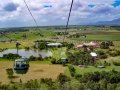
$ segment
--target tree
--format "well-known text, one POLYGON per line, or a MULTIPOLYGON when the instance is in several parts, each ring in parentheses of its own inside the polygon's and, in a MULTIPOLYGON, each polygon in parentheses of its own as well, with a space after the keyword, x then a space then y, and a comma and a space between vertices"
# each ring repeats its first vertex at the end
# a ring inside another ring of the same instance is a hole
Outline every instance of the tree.
POLYGON ((109 45, 110 46, 108 42, 102 42, 100 46, 102 50, 103 49, 109 49, 109 45))
POLYGON ((67 53, 68 60, 71 64, 78 65, 87 65, 92 64, 92 59, 89 53, 87 52, 81 51, 77 51, 79 52, 71 53, 67 53))
POLYGON ((74 45, 75 44, 71 43, 67 45, 67 49, 70 49, 74 47, 74 45))
POLYGON ((68 67, 72 77, 75 75, 75 71, 76 71, 73 65, 69 65, 68 67))

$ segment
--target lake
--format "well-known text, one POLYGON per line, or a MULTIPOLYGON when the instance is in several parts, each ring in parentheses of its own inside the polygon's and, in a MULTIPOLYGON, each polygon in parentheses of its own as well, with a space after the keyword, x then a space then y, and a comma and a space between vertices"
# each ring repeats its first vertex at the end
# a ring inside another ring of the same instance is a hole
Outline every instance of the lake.
MULTIPOLYGON (((36 50, 37 51, 31 50, 20 49, 18 52, 19 55, 23 57, 21 58, 28 58, 33 55, 33 56, 38 57, 41 55, 42 57, 43 58, 47 57, 52 56, 52 52, 47 50, 38 51, 36 50)), ((0 57, 4 56, 3 55, 3 54, 7 54, 12 53, 13 54, 17 54, 17 50, 15 49, 8 49, 2 52, 0 52, 0 57)))

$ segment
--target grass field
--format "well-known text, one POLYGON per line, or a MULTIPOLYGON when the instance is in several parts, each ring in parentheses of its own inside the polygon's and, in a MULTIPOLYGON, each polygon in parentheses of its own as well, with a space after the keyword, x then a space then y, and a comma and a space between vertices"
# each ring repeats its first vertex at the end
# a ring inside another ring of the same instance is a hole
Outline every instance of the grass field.
MULTIPOLYGON (((21 78, 23 82, 25 82, 31 79, 49 78, 52 78, 54 81, 60 73, 64 73, 69 76, 70 76, 70 73, 68 67, 64 67, 61 65, 53 65, 49 62, 51 61, 36 61, 34 62, 30 62, 30 67, 28 73, 23 75, 13 74, 17 77, 13 80, 16 82, 19 82, 21 78)), ((50 40, 58 42, 62 42, 63 36, 59 36, 53 31, 55 30, 36 30, 38 31, 32 30, 28 30, 30 31, 23 32, 19 32, 15 33, 15 32, 7 34, 7 36, 13 39, 17 39, 23 46, 20 47, 20 48, 24 48, 23 45, 24 46, 31 47, 33 46, 34 42, 34 41, 39 40, 50 40), (25 39, 22 37, 25 33, 27 36, 27 38, 25 39), (44 36, 45 37, 41 37, 40 34, 41 32, 44 36), (60 39, 52 39, 57 36, 60 39)), ((108 40, 113 41, 115 45, 113 48, 118 49, 120 50, 120 31, 113 30, 113 31, 100 31, 95 30, 91 31, 75 31, 72 29, 68 31, 70 34, 77 33, 85 34, 88 37, 84 38, 83 37, 77 38, 68 38, 66 37, 65 41, 68 42, 75 43, 73 44, 83 43, 86 41, 103 41, 108 40)), ((112 66, 107 66, 106 68, 102 68, 100 69, 93 66, 88 66, 87 68, 75 66, 76 72, 76 73, 81 74, 88 73, 86 72, 104 71, 109 71, 113 69, 120 71, 120 67, 118 66, 110 65, 112 66)), ((11 61, 0 59, 0 82, 5 83, 9 83, 9 79, 7 78, 6 69, 8 68, 12 68, 13 66, 13 61, 11 61)), ((53 49, 49 49, 51 50, 53 54, 53 58, 56 58, 57 60, 61 58, 66 58, 66 56, 64 53, 66 50, 66 48, 55 48, 53 49)), ((0 42, 0 48, 15 48, 15 42, 8 42, 8 38, 1 36, 0 35, 0 40, 6 40, 7 42, 0 42)), ((120 60, 120 57, 110 57, 104 60, 100 60, 100 62, 108 61, 108 62, 112 63, 112 61, 115 61, 120 60)), ((62 31, 64 30, 60 30, 58 31, 62 31)))
MULTIPOLYGON (((19 32, 15 33, 15 32, 7 34, 7 36, 11 38, 11 39, 15 39, 19 41, 22 45, 31 47, 34 43, 34 41, 39 40, 50 40, 54 41, 61 42, 63 38, 63 35, 59 36, 55 33, 57 31, 52 30, 48 30, 46 29, 44 30, 31 30, 24 32, 19 32), (25 33, 26 35, 26 39, 25 39, 22 37, 25 33), (56 36, 60 38, 56 40, 57 39, 52 39, 55 37, 56 37, 56 36), (45 36, 42 37, 40 36, 40 33, 45 36)), ((106 30, 102 31, 104 30, 100 31, 101 30, 95 30, 79 31, 75 31, 74 29, 70 29, 69 31, 68 29, 69 34, 77 33, 84 34, 88 37, 84 38, 85 37, 76 38, 66 38, 65 42, 66 40, 66 42, 79 43, 83 41, 103 41, 107 40, 114 41, 120 41, 120 31, 114 30, 104 31, 106 30)), ((0 42, 0 48, 15 48, 15 43, 13 42, 9 43, 11 42, 5 42, 7 43, 0 42)), ((4 40, 8 41, 9 39, 3 36, 0 36, 0 40, 4 40)), ((58 30, 57 33, 58 31, 61 32, 59 31, 63 32, 65 30, 58 30)), ((23 46, 20 47, 23 48, 23 46)))
MULTIPOLYGON (((104 71, 110 71, 114 69, 115 70, 120 71, 120 66, 115 66, 111 65, 113 66, 108 66, 105 68, 97 68, 93 66, 89 66, 85 68, 85 67, 74 66, 76 70, 76 74, 85 74, 85 73, 99 71, 99 72, 104 71)), ((66 75, 71 76, 68 68, 66 68, 65 73, 66 75)))
MULTIPOLYGON (((120 56, 116 57, 110 57, 106 59, 99 60, 98 62, 102 62, 106 61, 112 64, 110 65, 112 66, 107 66, 104 68, 97 68, 93 66, 89 66, 85 67, 74 66, 76 70, 76 74, 82 74, 90 72, 101 71, 99 72, 104 71, 111 71, 113 69, 119 71, 120 71, 120 66, 115 66, 111 63, 114 61, 120 61, 120 56)), ((69 76, 71 76, 68 68, 65 69, 65 74, 69 76)))
MULTIPOLYGON (((52 78, 54 81, 60 73, 64 73, 65 67, 64 67, 60 65, 56 65, 48 64, 50 62, 42 62, 44 63, 40 62, 36 61, 38 62, 30 62, 30 67, 27 73, 28 74, 19 75, 21 74, 14 74, 15 78, 16 77, 13 81, 15 82, 19 82, 20 80, 20 78, 23 82, 27 82, 27 81, 32 79, 35 80, 33 79, 48 78, 52 78)), ((0 73, 1 71, 0 76, 0 82, 5 83, 3 84, 9 83, 9 79, 7 78, 6 69, 8 68, 12 68, 13 66, 13 61, 2 61, 4 60, 0 61, 0 73)))
POLYGON ((89 41, 93 41, 91 40, 95 41, 93 40, 100 41, 104 41, 108 40, 113 41, 119 41, 120 39, 120 34, 118 35, 101 35, 97 34, 95 35, 86 35, 87 37, 86 38, 80 37, 82 38, 72 39, 75 40, 82 40, 86 41, 84 40, 89 41))
POLYGON ((86 41, 84 40, 89 41, 93 40, 102 41, 108 40, 113 41, 119 41, 120 39, 119 35, 120 37, 120 31, 116 31, 112 30, 114 31, 109 30, 111 31, 107 31, 103 30, 105 31, 95 30, 91 30, 87 31, 80 31, 76 33, 85 34, 86 36, 86 38, 82 37, 78 38, 73 38, 73 40, 79 40, 86 41))

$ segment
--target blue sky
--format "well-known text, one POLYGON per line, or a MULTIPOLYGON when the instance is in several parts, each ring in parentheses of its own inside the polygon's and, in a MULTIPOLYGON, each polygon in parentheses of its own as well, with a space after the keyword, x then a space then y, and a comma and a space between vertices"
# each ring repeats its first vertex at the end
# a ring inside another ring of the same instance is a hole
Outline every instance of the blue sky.
MULTIPOLYGON (((120 0, 74 0, 74 2, 70 20, 70 24, 79 25, 93 23, 101 21, 110 21, 115 19, 120 18, 120 0)), ((66 23, 69 9, 71 0, 26 0, 27 3, 37 22, 39 26, 52 25, 65 25, 66 23)), ((23 1, 24 0, 2 0, 0 3, 0 27, 14 27, 31 26, 35 26, 35 24, 32 19, 23 1)))

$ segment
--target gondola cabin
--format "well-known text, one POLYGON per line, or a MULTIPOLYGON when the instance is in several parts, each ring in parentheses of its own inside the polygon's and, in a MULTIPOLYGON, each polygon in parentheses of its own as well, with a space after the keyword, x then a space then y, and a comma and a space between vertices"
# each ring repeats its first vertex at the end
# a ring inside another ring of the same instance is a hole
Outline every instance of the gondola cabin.
POLYGON ((27 59, 16 59, 14 63, 14 70, 27 70, 29 67, 29 63, 27 59))

